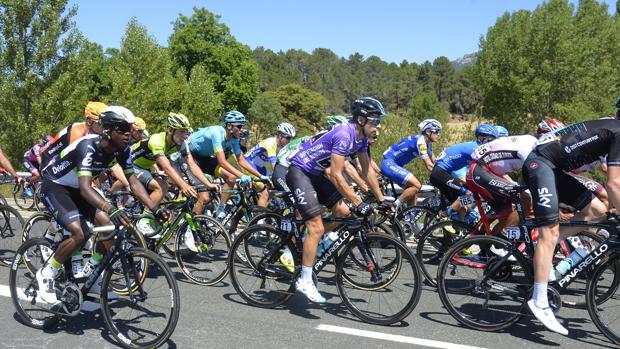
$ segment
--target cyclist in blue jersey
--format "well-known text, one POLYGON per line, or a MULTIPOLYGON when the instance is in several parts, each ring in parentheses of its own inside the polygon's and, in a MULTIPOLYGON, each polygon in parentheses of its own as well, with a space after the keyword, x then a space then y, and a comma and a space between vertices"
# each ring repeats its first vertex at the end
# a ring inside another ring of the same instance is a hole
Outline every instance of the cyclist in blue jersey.
POLYGON ((480 145, 489 142, 498 138, 498 134, 497 130, 494 126, 486 124, 479 124, 475 131, 476 141, 466 142, 453 145, 445 149, 438 157, 429 179, 431 184, 439 189, 444 196, 450 201, 452 210, 456 211, 461 208, 457 201, 458 197, 467 193, 466 185, 464 180, 453 176, 453 172, 469 165, 472 160, 472 152, 480 145))
POLYGON ((290 159, 290 165, 286 178, 286 183, 294 195, 296 207, 306 223, 308 233, 304 241, 301 276, 296 283, 296 288, 311 301, 321 303, 326 301, 317 289, 312 280, 312 272, 318 245, 325 231, 321 216, 320 203, 332 209, 336 217, 350 214, 348 208, 342 199, 346 198, 355 206, 354 211, 359 216, 369 216, 372 212, 371 206, 357 197, 343 175, 346 157, 356 153, 363 170, 363 177, 376 197, 381 203, 384 199, 376 175, 370 166, 367 152, 368 138, 376 138, 377 128, 385 112, 382 104, 374 98, 364 97, 354 101, 351 108, 353 117, 350 122, 337 125, 326 132, 318 134, 302 144, 296 153, 290 159), (325 176, 326 168, 330 168, 329 175, 325 176))
POLYGON ((438 141, 442 127, 441 123, 434 119, 425 119, 418 126, 422 134, 409 136, 401 140, 397 143, 391 146, 384 152, 381 164, 381 172, 392 181, 405 188, 394 204, 397 208, 404 204, 415 204, 417 199, 417 194, 421 188, 421 184, 417 178, 408 170, 403 167, 414 159, 418 157, 422 159, 427 169, 432 172, 435 161, 435 157, 432 151, 432 144, 438 141))
POLYGON ((241 151, 239 139, 247 121, 245 115, 238 111, 229 111, 224 116, 224 127, 220 126, 213 126, 202 128, 195 132, 190 137, 189 149, 192 155, 197 162, 204 173, 214 176, 223 178, 225 182, 221 196, 221 200, 216 212, 216 218, 221 219, 225 216, 224 208, 227 201, 230 196, 230 192, 234 187, 236 178, 240 179, 241 184, 246 185, 250 183, 252 178, 244 173, 228 162, 227 155, 233 153, 235 159, 238 165, 252 175, 262 179, 270 180, 268 176, 264 176, 247 161, 241 151))

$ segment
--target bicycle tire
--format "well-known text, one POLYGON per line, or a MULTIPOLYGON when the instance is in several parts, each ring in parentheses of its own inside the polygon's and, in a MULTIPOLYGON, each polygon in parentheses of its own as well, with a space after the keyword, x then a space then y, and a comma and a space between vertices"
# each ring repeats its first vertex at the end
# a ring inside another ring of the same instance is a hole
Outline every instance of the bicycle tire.
POLYGON ((469 235, 474 229, 471 225, 458 221, 445 220, 431 225, 422 232, 418 239, 415 253, 416 257, 420 263, 420 267, 427 283, 433 287, 437 287, 437 270, 444 255, 455 242, 469 235))
POLYGON ((52 214, 48 212, 36 212, 26 221, 21 234, 21 241, 24 242, 32 238, 44 237, 47 231, 46 230, 48 227, 39 226, 39 224, 46 222, 45 224, 49 224, 53 218, 52 214))
POLYGON ((363 321, 371 324, 384 325, 390 325, 401 321, 409 315, 415 308, 420 298, 422 277, 419 268, 417 259, 405 244, 399 239, 388 235, 377 233, 370 233, 365 236, 365 246, 374 259, 373 272, 369 272, 368 265, 365 269, 360 269, 353 263, 347 263, 347 258, 354 249, 359 248, 354 239, 350 240, 343 253, 338 257, 336 265, 336 283, 339 294, 350 312, 363 321), (363 308, 373 300, 391 302, 400 300, 395 291, 408 289, 412 292, 403 298, 402 305, 394 306, 379 305, 376 310, 373 305, 373 310, 363 308), (370 282, 374 282, 378 287, 367 287, 363 288, 357 287, 361 282, 351 282, 351 277, 357 273, 366 283, 366 278, 370 275, 370 282), (381 261, 381 252, 389 254, 387 265, 393 266, 384 270, 381 261), (382 272, 388 272, 387 279, 372 279, 382 272), (367 299, 357 294, 364 291, 372 293, 367 299), (379 314, 381 309, 386 310, 397 309, 390 314, 379 314), (394 259, 399 259, 400 263, 394 263, 394 259), (344 274, 348 275, 348 280, 345 280, 344 274))
POLYGON ((617 320, 617 309, 620 304, 618 297, 613 296, 617 294, 620 283, 620 255, 614 255, 606 261, 598 266, 594 271, 591 278, 588 281, 586 297, 587 310, 592 320, 601 333, 616 345, 620 345, 620 326, 618 326, 617 321, 612 321, 608 320, 603 309, 610 307, 609 313, 613 313, 614 320, 617 320), (617 328, 613 330, 612 325, 615 322, 617 328), (609 283, 610 276, 614 278, 609 283), (600 291, 599 287, 603 288, 600 291))
POLYGON ((438 212, 426 206, 420 205, 413 205, 415 206, 410 206, 397 213, 396 218, 402 228, 404 236, 406 240, 412 239, 417 239, 426 228, 438 221, 438 212))
POLYGON ((443 305, 453 317, 458 322, 470 328, 485 331, 496 331, 507 328, 517 322, 521 318, 533 284, 532 268, 523 255, 514 248, 510 242, 493 236, 471 236, 455 243, 452 247, 444 256, 438 270, 437 278, 439 295, 443 305), (489 252, 492 246, 505 249, 511 255, 503 257, 496 256, 489 252), (503 300, 510 303, 504 310, 495 307, 503 300), (457 279, 457 270, 465 275, 465 279, 457 279), (476 253, 463 255, 462 250, 478 251, 476 253), (515 256, 515 261, 507 260, 510 256, 515 256), (463 303, 469 298, 471 302, 463 303))
POLYGON ((22 185, 18 185, 13 191, 13 198, 16 205, 20 208, 24 210, 31 210, 34 206, 35 201, 34 198, 34 192, 31 192, 32 197, 28 197, 23 194, 24 192, 24 186, 22 185))
MULTIPOLYGON (((132 328, 136 328, 137 319, 149 318, 149 311, 142 312, 143 306, 139 305, 133 306, 137 303, 127 297, 120 297, 109 302, 107 292, 113 273, 111 265, 107 268, 103 279, 102 290, 100 298, 101 310, 106 326, 120 345, 126 348, 152 348, 161 346, 169 339, 176 327, 180 312, 180 295, 177 283, 170 268, 164 260, 154 252, 141 248, 132 247, 129 251, 123 252, 128 254, 128 263, 133 264, 132 259, 137 258, 149 261, 148 273, 152 277, 141 278, 140 286, 148 289, 147 296, 151 299, 160 297, 166 300, 166 304, 170 306, 170 312, 162 330, 155 330, 150 324, 147 329, 137 330, 137 339, 133 339, 130 333, 132 328), (163 286, 147 288, 147 284, 153 276, 164 277, 168 286, 167 290, 163 286), (135 314, 134 319, 126 321, 130 324, 125 326, 118 319, 118 315, 128 308, 131 315, 135 314), (154 339, 138 343, 138 339, 143 339, 144 333, 155 332, 154 339), (158 291, 162 296, 154 296, 158 291)), ((157 312, 159 319, 167 306, 158 306, 157 312)), ((131 282, 137 283, 135 275, 131 282)), ((143 299, 141 304, 145 304, 143 299)))
POLYGON ((16 251, 21 244, 21 233, 25 224, 24 219, 18 211, 12 207, 3 205, 0 205, 0 263, 8 266, 12 263, 16 251))
POLYGON ((185 241, 187 237, 185 232, 189 224, 184 221, 179 226, 176 232, 175 245, 175 258, 179 267, 184 275, 194 283, 201 285, 208 286, 214 285, 218 283, 228 275, 228 256, 231 244, 229 236, 225 229, 215 218, 204 215, 194 215, 193 219, 201 229, 193 236, 195 242, 200 245, 193 244, 195 249, 198 245, 197 251, 192 251, 190 247, 185 241), (206 265, 196 272, 195 265, 196 259, 201 257, 206 258, 206 265), (216 262, 219 267, 212 268, 216 262), (203 277, 203 272, 208 276, 203 277))
POLYGON ((278 261, 284 247, 288 247, 293 256, 293 260, 297 263, 300 259, 294 246, 290 240, 285 241, 282 232, 269 225, 255 225, 247 228, 239 234, 233 243, 229 257, 228 263, 230 270, 231 283, 241 298, 251 305, 263 308, 275 308, 290 299, 294 292, 296 275, 300 268, 296 266, 293 273, 278 261), (250 290, 250 286, 256 285, 258 281, 260 285, 258 290, 250 290), (238 253, 244 254, 245 261, 238 257, 238 253))
POLYGON ((30 312, 30 308, 23 307, 34 306, 40 303, 46 305, 43 301, 37 301, 37 297, 38 285, 34 273, 30 272, 31 269, 37 270, 43 266, 48 258, 45 258, 41 253, 44 247, 51 250, 51 246, 49 242, 42 238, 33 238, 22 244, 16 253, 14 260, 11 264, 9 279, 9 286, 13 304, 20 318, 25 325, 38 329, 49 329, 53 327, 57 324, 61 317, 51 309, 38 310, 44 312, 50 312, 44 319, 34 315, 30 312), (28 287, 23 287, 20 281, 22 276, 27 279, 24 283, 28 287), (20 270, 20 267, 26 267, 26 270, 20 270), (24 266, 27 264, 34 264, 30 266, 24 266), (34 247, 34 250, 30 250, 34 247))

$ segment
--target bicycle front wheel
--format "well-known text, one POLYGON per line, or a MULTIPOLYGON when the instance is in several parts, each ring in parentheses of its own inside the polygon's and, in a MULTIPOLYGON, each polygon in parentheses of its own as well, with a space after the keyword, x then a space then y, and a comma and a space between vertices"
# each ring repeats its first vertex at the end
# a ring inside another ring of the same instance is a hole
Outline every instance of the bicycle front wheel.
POLYGON ((35 203, 34 196, 35 194, 32 188, 25 189, 23 185, 18 185, 13 191, 13 197, 15 202, 18 207, 24 210, 28 210, 32 209, 35 203))
POLYGON ((125 285, 127 290, 131 284, 132 292, 117 296, 115 300, 108 300, 108 292, 114 291, 114 284, 120 281, 111 282, 112 278, 118 279, 118 272, 114 270, 112 266, 108 266, 104 276, 100 301, 102 314, 107 327, 120 344, 126 348, 152 348, 161 346, 170 338, 176 326, 180 311, 180 299, 178 286, 170 268, 164 260, 154 252, 141 248, 133 248, 123 252, 127 262, 127 268, 123 268, 123 276, 130 281, 125 285), (142 263, 146 263, 148 267, 147 276, 143 277, 143 268, 142 263))
POLYGON ((421 283, 422 279, 417 260, 405 244, 397 238, 389 235, 378 233, 371 233, 366 235, 362 241, 355 239, 351 240, 345 250, 338 258, 336 264, 336 280, 338 291, 346 306, 355 316, 368 323, 382 325, 389 325, 401 321, 411 313, 417 304, 421 293, 421 283), (358 258, 364 257, 365 264, 361 267, 358 258))
POLYGON ((21 244, 21 232, 26 223, 23 218, 17 210, 9 206, 0 205, 0 262, 6 265, 10 265, 12 262, 16 251, 21 244))
POLYGON ((595 269, 594 273, 588 281, 586 296, 586 302, 588 311, 592 320, 598 329, 610 340, 616 345, 620 345, 620 314, 618 310, 620 307, 620 294, 617 289, 620 284, 620 256, 614 256, 595 269))
POLYGON ((444 256, 439 267, 437 277, 439 295, 443 304, 452 316, 459 322, 468 327, 485 331, 495 331, 509 327, 520 319, 523 310, 530 293, 533 282, 531 267, 520 252, 509 242, 496 237, 488 236, 473 236, 456 242, 444 256), (506 251, 503 257, 496 255, 493 251, 506 251))

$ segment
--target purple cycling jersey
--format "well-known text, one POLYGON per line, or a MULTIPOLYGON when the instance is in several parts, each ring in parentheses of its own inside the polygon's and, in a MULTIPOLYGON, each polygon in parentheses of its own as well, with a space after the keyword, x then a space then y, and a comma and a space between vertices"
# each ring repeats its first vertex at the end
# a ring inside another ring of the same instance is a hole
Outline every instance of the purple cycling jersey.
POLYGON ((37 162, 37 156, 39 155, 42 144, 35 144, 24 153, 24 159, 34 164, 38 163, 37 162))
POLYGON ((332 128, 329 132, 323 133, 319 133, 300 145, 299 150, 290 160, 291 165, 301 169, 305 172, 314 175, 320 174, 331 165, 331 153, 347 156, 357 153, 367 153, 368 145, 367 139, 356 139, 355 132, 355 125, 352 123, 343 123, 332 128))

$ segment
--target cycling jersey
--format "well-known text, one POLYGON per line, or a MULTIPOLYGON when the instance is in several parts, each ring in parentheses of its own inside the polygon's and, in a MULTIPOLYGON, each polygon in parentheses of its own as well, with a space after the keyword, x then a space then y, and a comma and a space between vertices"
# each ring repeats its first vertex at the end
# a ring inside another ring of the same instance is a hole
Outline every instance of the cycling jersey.
POLYGON ((273 172, 273 168, 277 160, 277 141, 276 137, 271 137, 260 142, 248 151, 245 155, 246 160, 259 172, 263 175, 269 175, 273 172))
POLYGON ((383 157, 385 159, 393 159, 396 164, 401 167, 412 161, 414 158, 419 157, 422 159, 428 158, 433 155, 431 142, 425 142, 425 137, 422 135, 416 135, 414 136, 409 136, 392 145, 384 152, 383 157))
POLYGON ((331 165, 331 153, 343 156, 348 156, 357 153, 367 153, 368 143, 366 138, 360 139, 356 139, 355 130, 355 124, 351 123, 343 123, 335 126, 327 132, 317 134, 307 141, 301 144, 297 153, 290 158, 290 163, 295 166, 310 174, 316 175, 320 174, 331 165))
POLYGON ((153 134, 147 139, 134 144, 131 148, 131 154, 133 158, 133 165, 143 169, 148 169, 156 163, 156 159, 161 156, 169 156, 178 151, 185 157, 188 153, 188 148, 187 141, 183 141, 179 146, 175 145, 168 147, 166 139, 166 132, 160 132, 162 133, 153 134))
POLYGON ((473 151, 480 145, 475 141, 470 141, 472 142, 459 143, 446 148, 439 156, 435 164, 436 167, 440 167, 448 172, 456 171, 464 167, 468 166, 471 161, 473 151))
POLYGON ((602 160, 607 154, 607 162, 608 166, 620 166, 620 120, 612 119, 600 119, 577 123, 565 127, 554 132, 543 135, 538 141, 536 151, 543 157, 548 160, 559 169, 566 171, 570 171, 591 163, 602 160))
MULTIPOLYGON (((300 137, 293 139, 284 147, 278 152, 277 157, 277 163, 287 168, 290 166, 289 160, 292 155, 294 155, 299 148, 301 144, 307 141, 313 137, 311 136, 303 136, 305 137, 300 137)), ((325 133, 327 131, 324 131, 319 134, 325 133)))
POLYGON ((233 138, 226 140, 226 132, 223 126, 209 126, 211 127, 202 128, 191 134, 189 141, 189 149, 193 155, 203 157, 213 157, 218 152, 233 153, 236 155, 240 155, 241 151, 239 139, 233 138))
POLYGON ((55 135, 51 142, 41 148, 40 152, 42 160, 42 166, 47 165, 50 160, 57 154, 63 151, 66 147, 89 133, 90 129, 84 122, 79 123, 75 123, 63 129, 55 135))
POLYGON ((490 142, 481 145, 476 148, 472 155, 472 160, 477 162, 487 170, 500 177, 520 169, 528 156, 536 144, 537 140, 534 136, 528 135, 515 136, 502 137, 490 142))
POLYGON ((133 168, 129 146, 112 154, 107 154, 100 148, 101 136, 97 135, 88 135, 71 144, 50 160, 49 164, 42 169, 42 176, 47 180, 66 187, 79 188, 78 177, 83 176, 94 177, 110 168, 118 162, 126 174, 133 173, 133 168))
POLYGON ((35 144, 26 151, 23 156, 22 163, 27 170, 34 175, 38 172, 39 165, 37 161, 37 157, 40 156, 40 150, 43 144, 35 144))

